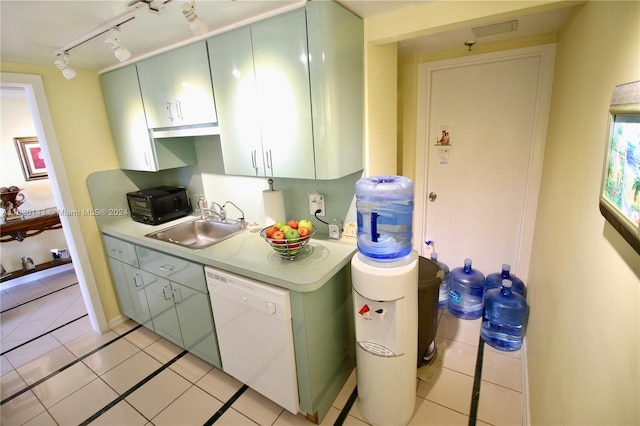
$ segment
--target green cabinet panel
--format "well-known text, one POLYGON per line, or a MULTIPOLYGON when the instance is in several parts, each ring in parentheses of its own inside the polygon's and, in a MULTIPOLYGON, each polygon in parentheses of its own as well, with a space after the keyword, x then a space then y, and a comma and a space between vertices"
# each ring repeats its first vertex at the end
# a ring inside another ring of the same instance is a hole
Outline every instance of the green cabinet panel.
POLYGON ((107 256, 136 267, 140 266, 139 265, 135 248, 135 245, 125 241, 105 235, 103 235, 103 240, 107 256))
POLYGON ((176 283, 172 283, 172 296, 175 300, 175 306, 177 313, 185 349, 214 365, 220 368, 221 364, 218 351, 217 340, 215 332, 210 299, 209 295, 176 283))
POLYGON ((151 314, 147 303, 147 299, 145 291, 145 286, 142 279, 142 271, 128 264, 110 257, 107 258, 119 305, 121 312, 129 318, 153 330, 153 326, 151 320, 151 314))
POLYGON ((256 85, 250 27, 243 27, 211 38, 207 41, 211 63, 211 72, 215 90, 216 103, 220 124, 220 137, 223 153, 225 173, 249 176, 266 176, 262 144, 257 90, 256 85))
POLYGON ((342 387, 355 367, 355 336, 350 262, 318 290, 311 292, 291 292, 292 319, 300 401, 300 409, 316 419, 321 423, 342 387))
POLYGON ((180 325, 174 303, 175 305, 173 290, 169 280, 156 276, 145 271, 142 272, 146 288, 146 294, 149 307, 155 332, 181 347, 184 347, 180 325))
POLYGON ((157 170, 153 142, 148 129, 135 65, 131 65, 105 73, 100 76, 101 83, 112 134, 120 168, 129 170, 152 171, 157 170))
POLYGON ((137 64, 141 91, 147 119, 147 124, 150 129, 216 123, 217 119, 210 74, 209 64, 205 42, 202 41, 172 50, 141 61, 137 64))
POLYGON ((220 119, 221 140, 226 174, 311 179, 335 179, 363 169, 364 88, 363 73, 364 38, 362 20, 333 2, 309 2, 304 8, 273 17, 208 39, 211 72, 220 119))

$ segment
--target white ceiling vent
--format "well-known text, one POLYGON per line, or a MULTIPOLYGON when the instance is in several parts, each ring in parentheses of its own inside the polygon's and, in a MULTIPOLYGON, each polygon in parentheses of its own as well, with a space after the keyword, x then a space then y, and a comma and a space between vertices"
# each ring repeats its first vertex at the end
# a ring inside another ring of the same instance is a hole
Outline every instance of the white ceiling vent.
POLYGON ((509 21, 472 28, 472 32, 476 38, 485 37, 508 32, 517 31, 518 29, 518 19, 509 21))

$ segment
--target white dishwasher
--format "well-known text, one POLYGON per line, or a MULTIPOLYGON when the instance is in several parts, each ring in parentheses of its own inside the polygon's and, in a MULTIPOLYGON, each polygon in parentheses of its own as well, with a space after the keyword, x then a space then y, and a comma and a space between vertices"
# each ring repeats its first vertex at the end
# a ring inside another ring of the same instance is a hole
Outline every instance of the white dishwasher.
POLYGON ((228 272, 206 267, 206 278, 211 301, 223 370, 294 414, 299 412, 299 402, 291 316, 290 297, 288 290, 236 275, 228 272))

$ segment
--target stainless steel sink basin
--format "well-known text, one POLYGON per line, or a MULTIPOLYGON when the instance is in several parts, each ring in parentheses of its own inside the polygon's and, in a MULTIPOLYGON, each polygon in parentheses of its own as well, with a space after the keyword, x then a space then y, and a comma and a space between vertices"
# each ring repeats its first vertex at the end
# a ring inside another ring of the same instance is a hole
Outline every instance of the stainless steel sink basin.
POLYGON ((240 222, 222 222, 209 219, 203 219, 199 218, 151 233, 145 236, 174 244, 193 249, 200 249, 208 247, 233 236, 245 230, 244 225, 240 222))

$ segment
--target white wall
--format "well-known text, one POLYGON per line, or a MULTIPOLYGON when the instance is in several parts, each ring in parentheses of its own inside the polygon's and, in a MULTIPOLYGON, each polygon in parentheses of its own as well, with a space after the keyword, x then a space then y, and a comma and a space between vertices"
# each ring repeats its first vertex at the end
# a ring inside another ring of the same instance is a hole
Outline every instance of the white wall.
MULTIPOLYGON (((3 95, 0 99, 1 105, 0 146, 0 186, 18 186, 26 198, 25 202, 19 207, 20 211, 27 213, 32 212, 36 214, 43 209, 56 209, 49 179, 26 181, 20 163, 15 145, 14 138, 35 136, 36 133, 26 97, 16 93, 10 96, 3 95)), ((30 256, 36 264, 44 263, 51 260, 50 249, 55 248, 66 248, 66 243, 62 229, 46 231, 36 236, 27 238, 21 242, 5 242, 0 245, 0 261, 8 272, 21 269, 20 259, 24 256, 30 256)), ((5 209, 0 209, 3 214, 5 209)))

